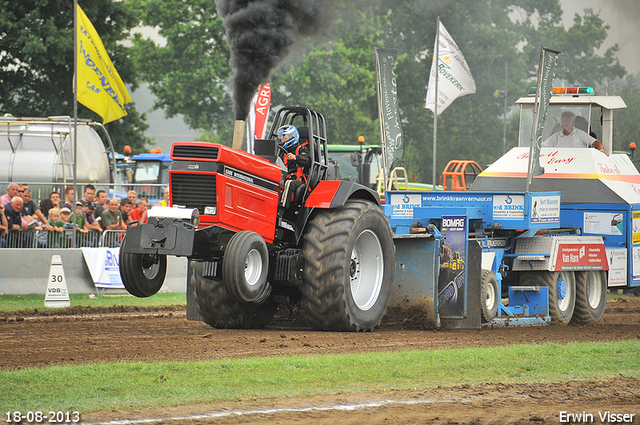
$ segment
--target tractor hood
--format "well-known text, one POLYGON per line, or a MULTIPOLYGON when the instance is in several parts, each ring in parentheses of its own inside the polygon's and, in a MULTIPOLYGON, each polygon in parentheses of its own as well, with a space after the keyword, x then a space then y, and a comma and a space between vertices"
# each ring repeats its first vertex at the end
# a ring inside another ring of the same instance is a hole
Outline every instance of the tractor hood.
MULTIPOLYGON (((581 148, 542 148, 540 154, 540 164, 545 170, 544 174, 533 178, 529 191, 560 191, 562 203, 592 203, 635 204, 640 203, 640 174, 626 154, 613 154, 609 156, 595 149, 581 148)), ((476 179, 469 190, 477 191, 525 191, 530 148, 516 147, 485 169, 476 179)))

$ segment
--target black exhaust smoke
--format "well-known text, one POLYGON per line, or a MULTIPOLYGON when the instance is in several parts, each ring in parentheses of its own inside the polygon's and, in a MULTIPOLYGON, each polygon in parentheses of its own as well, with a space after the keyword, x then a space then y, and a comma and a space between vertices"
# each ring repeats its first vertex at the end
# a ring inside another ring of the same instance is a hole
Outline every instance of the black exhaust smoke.
POLYGON ((251 101, 261 83, 268 81, 271 72, 285 57, 298 35, 312 35, 322 28, 329 20, 327 0, 216 0, 218 14, 222 17, 226 30, 226 40, 230 49, 230 64, 234 72, 232 83, 235 120, 245 120, 249 113, 251 101))

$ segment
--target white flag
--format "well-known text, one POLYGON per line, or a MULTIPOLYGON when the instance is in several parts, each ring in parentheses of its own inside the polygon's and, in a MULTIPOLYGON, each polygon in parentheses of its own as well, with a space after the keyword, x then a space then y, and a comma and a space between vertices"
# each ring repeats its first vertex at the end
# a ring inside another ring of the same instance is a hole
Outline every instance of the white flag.
POLYGON ((429 83, 426 100, 426 107, 432 111, 435 111, 435 90, 436 64, 438 69, 438 106, 437 110, 439 115, 457 98, 469 94, 475 93, 475 82, 460 49, 453 40, 443 24, 439 20, 439 36, 436 37, 436 43, 439 42, 439 46, 434 46, 434 60, 431 67, 429 83), (438 47, 438 60, 435 60, 435 55, 436 47, 438 47))

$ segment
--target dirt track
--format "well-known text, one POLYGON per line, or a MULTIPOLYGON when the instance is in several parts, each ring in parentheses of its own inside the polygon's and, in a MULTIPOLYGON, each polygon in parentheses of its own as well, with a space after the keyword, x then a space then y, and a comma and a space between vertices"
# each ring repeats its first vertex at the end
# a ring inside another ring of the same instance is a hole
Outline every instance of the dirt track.
MULTIPOLYGON (((608 301, 604 320, 596 326, 557 326, 444 331, 421 330, 419 320, 386 320, 376 332, 351 334, 312 331, 298 323, 292 323, 282 318, 264 330, 238 331, 214 329, 203 323, 185 320, 184 306, 140 311, 129 308, 104 309, 74 308, 53 312, 0 313, 0 368, 4 370, 62 364, 80 364, 98 361, 183 360, 381 351, 451 347, 490 346, 523 343, 626 340, 640 338, 640 298, 621 298, 608 301), (55 327, 56 339, 50 336, 55 327)), ((615 380, 590 383, 570 383, 532 386, 498 385, 441 389, 411 393, 375 394, 295 400, 271 400, 230 405, 187 406, 151 412, 115 412, 85 415, 84 420, 95 421, 133 416, 144 417, 179 416, 230 409, 248 410, 276 406, 315 406, 389 399, 400 402, 350 411, 311 411, 299 412, 259 414, 215 419, 200 419, 189 423, 252 423, 260 420, 273 423, 416 423, 559 423, 560 410, 580 414, 583 410, 595 414, 594 423, 601 423, 596 412, 635 413, 635 423, 640 423, 640 379, 622 377, 615 380)))

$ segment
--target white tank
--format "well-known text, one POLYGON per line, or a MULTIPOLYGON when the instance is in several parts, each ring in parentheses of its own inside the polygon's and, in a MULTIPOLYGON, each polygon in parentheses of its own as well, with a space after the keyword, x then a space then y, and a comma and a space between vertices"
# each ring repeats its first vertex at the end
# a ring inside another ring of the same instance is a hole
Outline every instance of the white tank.
MULTIPOLYGON (((73 147, 73 120, 66 117, 44 118, 28 118, 0 117, 0 181, 10 182, 53 183, 68 183, 73 181, 73 166, 74 162, 73 147)), ((77 133, 77 183, 110 183, 110 172, 108 152, 103 142, 88 120, 78 120, 77 133)))

